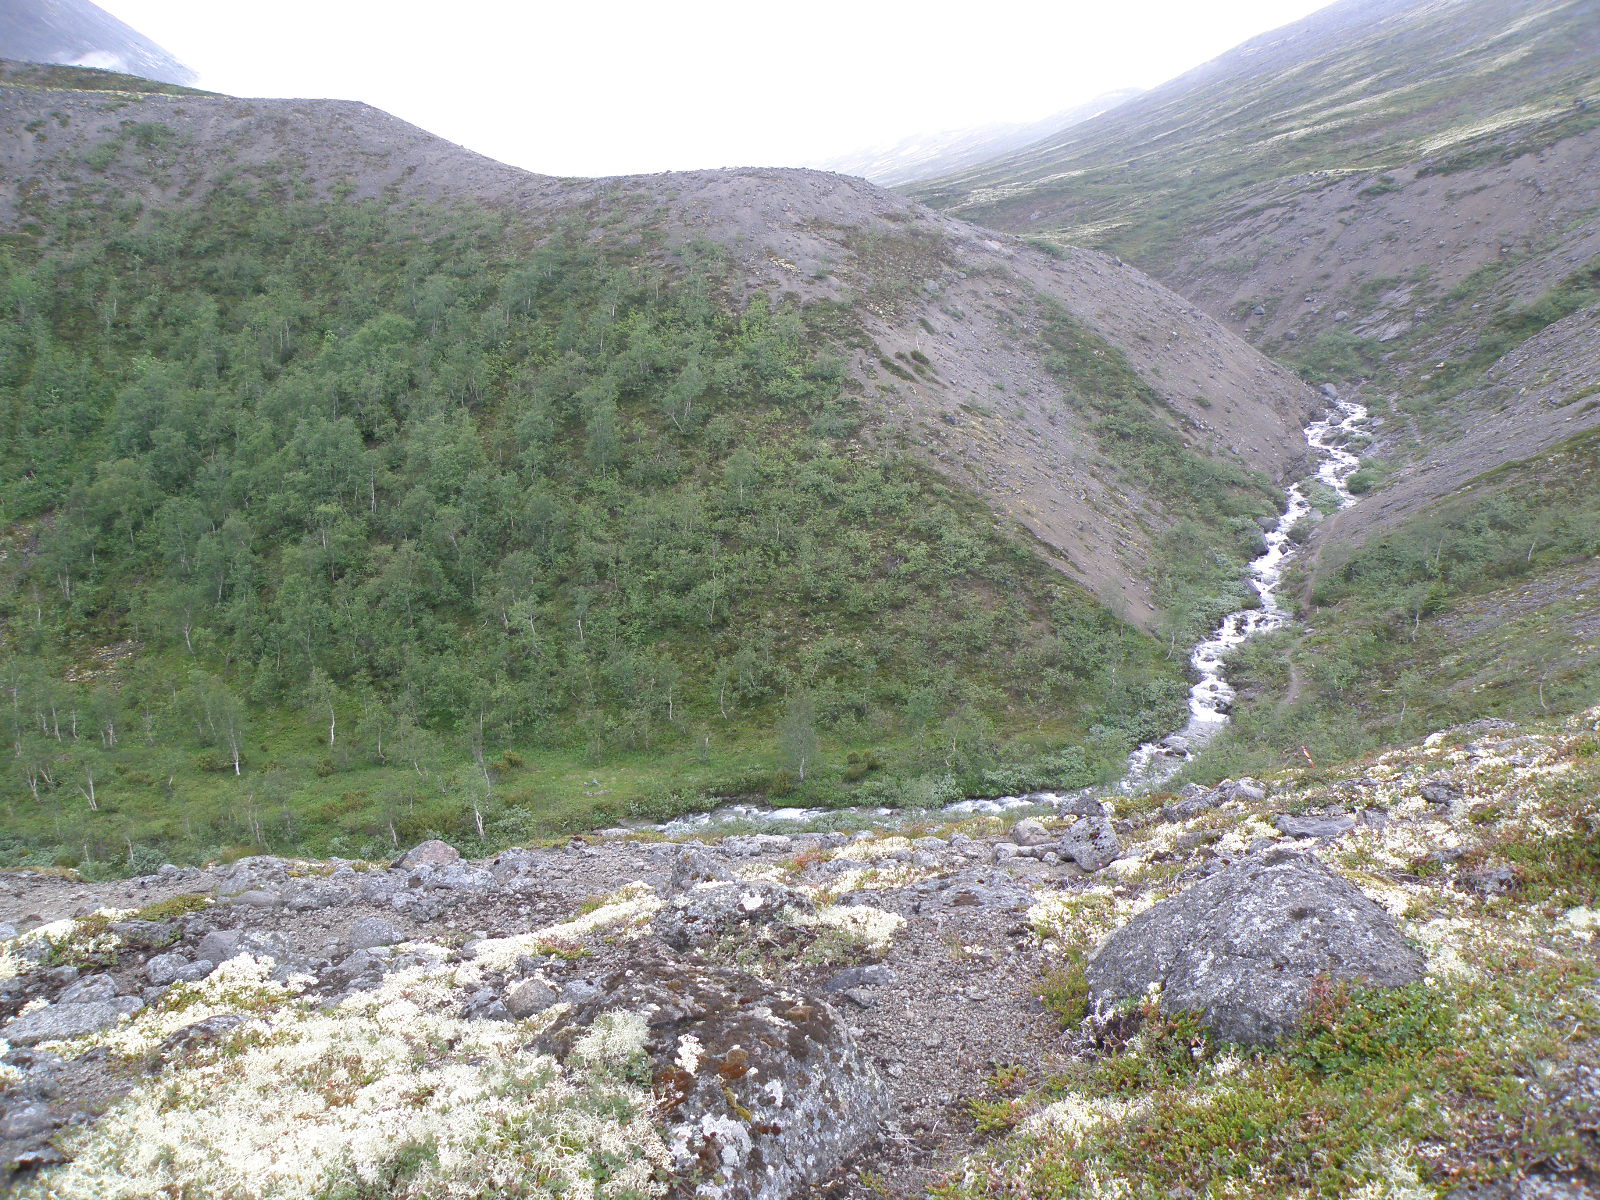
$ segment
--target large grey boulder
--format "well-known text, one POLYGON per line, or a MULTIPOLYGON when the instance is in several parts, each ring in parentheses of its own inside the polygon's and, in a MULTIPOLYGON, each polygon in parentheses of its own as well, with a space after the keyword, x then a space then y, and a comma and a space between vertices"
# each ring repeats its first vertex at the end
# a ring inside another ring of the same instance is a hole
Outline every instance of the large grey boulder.
POLYGON ((785 1200, 801 1188, 828 1176, 875 1131, 888 1099, 883 1084, 832 1007, 816 996, 777 987, 739 972, 675 960, 646 959, 603 980, 599 994, 560 1017, 537 1045, 564 1060, 601 1014, 621 1011, 639 1014, 647 1027, 646 1051, 678 1185, 671 1194, 721 1200, 785 1200))
POLYGON ((1141 914, 1107 940, 1089 961, 1086 975, 1095 1012, 1103 1013, 1120 1001, 1141 997, 1158 984, 1164 1009, 1198 1012, 1206 1025, 1227 1041, 1260 1044, 1277 1039, 1298 1024, 1313 982, 1323 977, 1395 987, 1422 979, 1424 957, 1406 941, 1387 911, 1310 854, 1278 851, 1220 871, 1141 914))
POLYGON ((1120 842, 1110 820, 1104 816, 1083 817, 1071 826, 1059 843, 1057 852, 1064 859, 1069 859, 1086 871, 1092 872, 1101 870, 1121 854, 1120 842))

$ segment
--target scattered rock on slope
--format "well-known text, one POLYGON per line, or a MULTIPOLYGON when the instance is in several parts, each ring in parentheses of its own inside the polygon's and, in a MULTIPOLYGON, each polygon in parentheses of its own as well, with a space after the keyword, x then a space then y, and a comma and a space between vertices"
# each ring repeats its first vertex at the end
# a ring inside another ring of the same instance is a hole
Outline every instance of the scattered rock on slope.
POLYGON ((1247 1043, 1270 1043, 1291 1030, 1299 1020, 1312 984, 1321 976, 1395 987, 1422 979, 1424 959, 1404 938, 1388 912, 1311 855, 1279 852, 1219 872, 1141 914, 1109 938, 1088 964, 1087 977, 1096 1012, 1160 986, 1164 1008, 1199 1012, 1205 1024, 1226 1040, 1247 1043))

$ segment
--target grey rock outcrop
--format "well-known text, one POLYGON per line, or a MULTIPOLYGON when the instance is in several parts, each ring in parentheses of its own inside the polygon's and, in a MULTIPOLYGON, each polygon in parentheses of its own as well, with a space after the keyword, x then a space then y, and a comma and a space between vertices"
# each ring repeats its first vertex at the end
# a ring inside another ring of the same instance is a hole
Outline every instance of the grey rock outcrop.
POLYGON ((1141 914, 1107 940, 1091 959, 1086 972, 1095 1012, 1103 1013, 1120 1001, 1144 996, 1152 985, 1159 985, 1164 1008, 1199 1012, 1205 1024, 1227 1041, 1259 1044, 1274 1041, 1298 1024, 1313 982, 1322 977, 1396 987, 1422 978, 1424 958, 1406 941, 1386 910, 1311 855, 1276 852, 1220 871, 1141 914))
POLYGON ((724 936, 755 925, 765 925, 778 921, 785 910, 801 913, 813 911, 813 903, 801 894, 779 884, 763 881, 745 881, 697 886, 679 896, 657 915, 654 924, 656 934, 669 946, 681 950, 707 945, 724 936))
POLYGON ((785 1200, 803 1186, 826 1177, 875 1131, 885 1103, 885 1086, 831 1006, 817 997, 773 986, 738 972, 679 962, 642 962, 603 981, 601 994, 562 1016, 538 1043, 541 1049, 564 1059, 597 1018, 614 1010, 640 1014, 648 1028, 646 1048, 677 1178, 704 1180, 693 1192, 688 1185, 674 1192, 724 1200, 785 1200))

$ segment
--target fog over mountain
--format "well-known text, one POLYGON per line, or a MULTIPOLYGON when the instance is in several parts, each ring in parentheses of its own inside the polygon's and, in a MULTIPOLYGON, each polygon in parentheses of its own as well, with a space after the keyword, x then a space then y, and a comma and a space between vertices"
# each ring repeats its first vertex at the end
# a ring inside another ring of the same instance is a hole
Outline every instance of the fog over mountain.
POLYGON ((1033 121, 988 123, 971 127, 910 134, 898 140, 801 165, 860 176, 883 187, 910 184, 974 166, 1060 133, 1142 94, 1138 87, 1107 92, 1084 102, 1033 121))
POLYGON ((20 61, 100 68, 185 86, 196 81, 196 73, 163 48, 88 0, 8 0, 0 10, 0 57, 20 61))

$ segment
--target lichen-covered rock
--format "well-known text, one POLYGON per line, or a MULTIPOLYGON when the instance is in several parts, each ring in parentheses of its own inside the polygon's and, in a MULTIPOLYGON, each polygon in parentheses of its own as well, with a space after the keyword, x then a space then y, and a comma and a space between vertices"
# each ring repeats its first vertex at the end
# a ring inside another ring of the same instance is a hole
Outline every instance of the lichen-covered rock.
POLYGON ((884 1086, 831 1006, 817 997, 767 984, 742 973, 678 961, 644 960, 603 980, 601 994, 564 1015, 540 1038, 540 1048, 565 1059, 601 1014, 622 1011, 640 1015, 648 1028, 646 1045, 673 1163, 671 1196, 723 1200, 784 1200, 799 1188, 824 1178, 875 1131, 886 1098, 884 1086))
POLYGON ((1155 985, 1165 1009, 1195 1011, 1221 1038, 1242 1043, 1269 1043, 1291 1030, 1301 1017, 1312 983, 1322 977, 1396 987, 1422 978, 1424 957, 1408 944, 1387 911, 1311 855, 1281 851, 1220 871, 1141 914, 1107 940, 1089 962, 1086 974, 1095 1011, 1102 1013, 1120 1001, 1145 996, 1155 985))
POLYGON ((1092 872, 1101 870, 1121 854, 1120 842, 1110 820, 1103 816, 1082 818, 1073 824, 1059 843, 1057 851, 1063 859, 1069 859, 1086 871, 1092 872))
POLYGON ((780 884, 756 880, 699 885, 678 896, 656 916, 654 924, 656 935, 669 946, 681 950, 709 945, 723 937, 754 926, 771 924, 780 920, 785 913, 804 914, 814 911, 814 904, 802 894, 780 884))

